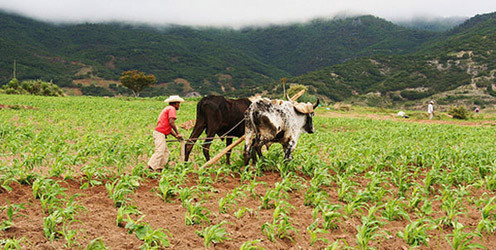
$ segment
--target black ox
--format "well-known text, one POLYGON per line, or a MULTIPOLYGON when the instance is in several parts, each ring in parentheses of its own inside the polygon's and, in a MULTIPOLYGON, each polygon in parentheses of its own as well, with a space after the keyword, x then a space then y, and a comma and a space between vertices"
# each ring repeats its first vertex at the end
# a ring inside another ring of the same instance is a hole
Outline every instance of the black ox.
MULTIPOLYGON (((245 131, 244 114, 246 110, 251 104, 250 100, 246 98, 234 99, 227 99, 221 96, 208 96, 201 99, 197 106, 197 115, 196 122, 185 149, 185 161, 188 161, 191 152, 195 142, 205 129, 206 131, 206 136, 211 139, 206 139, 203 145, 203 153, 207 161, 210 160, 209 150, 212 139, 210 138, 216 135, 225 136, 223 135, 240 137, 244 135, 245 131)), ((226 160, 227 164, 230 164, 230 157, 231 151, 229 151, 226 156, 226 160)), ((226 146, 229 146, 232 142, 232 138, 226 138, 226 146)))

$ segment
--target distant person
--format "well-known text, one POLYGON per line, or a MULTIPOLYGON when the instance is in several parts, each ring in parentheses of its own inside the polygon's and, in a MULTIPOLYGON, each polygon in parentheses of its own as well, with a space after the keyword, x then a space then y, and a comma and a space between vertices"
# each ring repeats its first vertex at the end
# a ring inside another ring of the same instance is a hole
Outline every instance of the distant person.
POLYGON ((161 171, 165 166, 167 164, 170 153, 167 147, 166 140, 167 135, 171 134, 178 139, 182 139, 182 135, 178 131, 177 127, 175 123, 177 116, 176 111, 180 109, 180 104, 185 100, 176 95, 173 95, 163 101, 170 104, 162 110, 158 118, 157 125, 153 132, 153 135, 155 147, 155 151, 154 153, 148 162, 149 169, 155 171, 161 171))
POLYGON ((474 113, 479 113, 480 112, 479 107, 476 107, 474 111, 476 112, 474 113))
POLYGON ((404 118, 409 118, 409 116, 403 111, 399 111, 397 115, 398 116, 404 118))
POLYGON ((431 120, 433 118, 434 114, 434 102, 432 101, 431 100, 428 106, 428 110, 429 120, 431 120))

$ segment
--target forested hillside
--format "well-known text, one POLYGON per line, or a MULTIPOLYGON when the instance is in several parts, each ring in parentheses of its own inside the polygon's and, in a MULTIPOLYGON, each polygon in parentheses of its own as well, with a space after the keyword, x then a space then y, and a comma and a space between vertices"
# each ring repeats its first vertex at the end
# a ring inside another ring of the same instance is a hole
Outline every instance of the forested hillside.
MULTIPOLYGON (((439 33, 411 30, 373 16, 361 16, 353 18, 326 20, 317 19, 309 23, 303 24, 272 26, 261 28, 244 28, 241 32, 233 30, 224 32, 218 31, 217 40, 228 39, 230 45, 251 54, 270 64, 274 65, 294 75, 298 75, 327 66, 342 63, 351 59, 378 54, 390 55, 395 54, 404 54, 415 51, 425 43, 437 37, 439 33)), ((215 29, 212 33, 216 33, 215 29)))
MULTIPOLYGON (((183 94, 190 91, 198 91, 203 94, 216 93, 248 94, 246 90, 255 87, 261 87, 285 77, 296 75, 339 63, 355 58, 377 54, 402 54, 416 50, 425 42, 436 37, 435 33, 408 30, 379 18, 368 16, 353 18, 329 20, 315 20, 309 23, 259 28, 252 27, 240 30, 228 29, 199 29, 181 26, 153 27, 119 24, 97 24, 57 25, 40 22, 3 12, 0 16, 0 46, 3 57, 0 58, 0 81, 5 84, 12 76, 12 61, 17 60, 18 78, 52 80, 61 87, 78 87, 83 89, 83 93, 98 94, 102 80, 117 80, 123 71, 134 69, 153 74, 158 78, 158 84, 154 91, 147 91, 145 95, 162 94, 166 92, 183 94), (97 86, 86 86, 92 82, 97 86)), ((115 84, 108 85, 113 92, 117 91, 115 84)))
POLYGON ((405 28, 374 16, 365 16, 327 20, 318 19, 307 23, 261 27, 247 27, 242 29, 198 28, 180 26, 154 27, 113 23, 99 24, 55 25, 1 12, 0 17, 0 83, 6 83, 12 76, 13 61, 17 60, 17 76, 20 80, 29 79, 53 80, 59 86, 78 89, 84 94, 93 95, 127 93, 117 82, 122 72, 128 70, 137 70, 156 75, 158 84, 144 92, 142 96, 177 94, 185 94, 192 91, 208 94, 212 93, 243 96, 262 91, 277 92, 281 77, 288 77, 288 83, 297 83, 311 86, 309 91, 335 101, 354 99, 363 99, 371 105, 378 105, 374 98, 387 103, 415 101, 468 85, 481 89, 488 96, 495 95, 494 86, 496 36, 495 13, 479 15, 446 32, 431 32, 405 28))
MULTIPOLYGON (((495 82, 496 64, 496 13, 477 16, 465 22, 456 28, 427 43, 418 51, 407 55, 379 56, 375 55, 348 61, 342 64, 332 66, 289 79, 290 82, 308 85, 317 93, 329 97, 333 100, 338 101, 361 96, 369 101, 369 104, 374 104, 371 97, 390 103, 417 100, 429 97, 467 85, 471 86, 473 90, 479 90, 487 96, 496 96, 493 90, 495 82)), ((485 102, 480 100, 483 96, 472 98, 472 102, 485 102)), ((463 97, 442 97, 447 98, 463 99, 463 97)))

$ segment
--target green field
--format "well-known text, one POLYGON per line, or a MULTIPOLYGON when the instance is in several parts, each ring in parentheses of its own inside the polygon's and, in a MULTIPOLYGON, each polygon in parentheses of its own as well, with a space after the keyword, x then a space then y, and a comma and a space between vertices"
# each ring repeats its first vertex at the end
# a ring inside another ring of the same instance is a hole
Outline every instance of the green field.
MULTIPOLYGON (((212 167, 200 168, 205 161, 198 145, 194 147, 192 163, 180 163, 178 144, 170 141, 171 159, 176 165, 160 173, 149 173, 145 164, 153 152, 152 132, 158 115, 166 104, 160 99, 14 96, 0 95, 0 104, 11 106, 0 110, 0 246, 7 247, 39 248, 49 246, 54 248, 121 249, 149 249, 165 247, 180 249, 211 247, 219 249, 285 249, 292 248, 315 249, 399 249, 419 246, 423 249, 463 249, 478 247, 496 248, 496 154, 494 125, 464 126, 457 124, 406 122, 400 119, 373 119, 353 116, 353 111, 345 112, 347 117, 332 117, 327 114, 333 111, 320 108, 314 118, 316 134, 305 134, 300 138, 291 162, 285 165, 280 145, 272 146, 263 161, 248 167, 242 166, 242 146, 235 148, 232 157, 233 164, 227 166, 224 159, 212 167)), ((196 100, 187 100, 178 112, 178 125, 195 118, 196 100)), ((224 147, 223 142, 217 141, 212 145, 212 156, 224 147)), ((189 137, 190 131, 180 129, 181 134, 189 137)))

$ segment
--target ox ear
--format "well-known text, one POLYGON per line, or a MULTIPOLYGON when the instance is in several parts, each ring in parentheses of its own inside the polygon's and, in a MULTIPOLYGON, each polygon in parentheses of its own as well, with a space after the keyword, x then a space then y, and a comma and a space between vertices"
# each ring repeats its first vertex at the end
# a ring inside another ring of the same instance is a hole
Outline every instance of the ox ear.
POLYGON ((295 103, 294 106, 295 110, 300 113, 305 114, 309 114, 313 112, 313 108, 311 103, 295 103))
POLYGON ((313 105, 313 109, 315 109, 319 104, 320 101, 317 97, 317 100, 315 104, 313 105))

